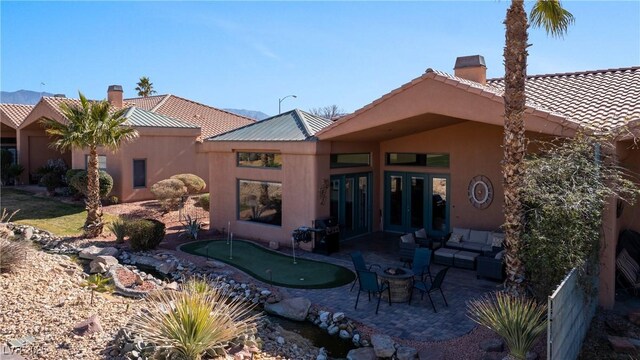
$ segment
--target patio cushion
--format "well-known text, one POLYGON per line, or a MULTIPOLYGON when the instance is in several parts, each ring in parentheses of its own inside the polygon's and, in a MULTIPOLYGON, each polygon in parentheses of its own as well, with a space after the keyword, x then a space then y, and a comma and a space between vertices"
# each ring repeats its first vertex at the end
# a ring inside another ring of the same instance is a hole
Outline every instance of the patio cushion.
POLYGON ((484 231, 470 230, 469 238, 464 240, 468 240, 470 242, 483 244, 487 244, 487 240, 489 233, 488 231, 484 231))
POLYGON ((626 249, 623 249, 618 256, 616 260, 616 264, 620 270, 630 282, 635 283, 637 282, 637 275, 640 270, 640 266, 636 262, 628 253, 626 249))
POLYGON ((493 247, 489 245, 483 245, 481 250, 483 253, 490 252, 494 252, 494 247, 493 247))
POLYGON ((450 237, 448 242, 456 243, 460 243, 462 240, 462 234, 452 233, 450 237))
POLYGON ((462 244, 462 248, 466 250, 469 250, 479 252, 483 252, 486 246, 485 244, 470 242, 463 242, 462 244))
POLYGON ((461 242, 447 241, 446 244, 447 247, 457 249, 461 249, 463 248, 463 244, 461 242))
POLYGON ((480 255, 477 253, 470 252, 464 251, 459 251, 459 252, 455 254, 455 258, 457 259, 464 260, 473 261, 480 255))
POLYGON ((462 236, 462 240, 464 241, 468 241, 470 232, 470 229, 460 228, 454 227, 452 231, 452 235, 455 234, 459 234, 462 236))
POLYGON ((400 238, 402 243, 407 243, 411 244, 415 243, 415 239, 413 233, 409 233, 402 235, 400 238))
POLYGON ((420 238, 427 238, 427 234, 425 229, 423 228, 416 231, 415 232, 415 237, 420 238))
POLYGON ((492 246, 495 247, 501 247, 505 237, 506 236, 502 233, 491 233, 488 240, 487 244, 492 246))

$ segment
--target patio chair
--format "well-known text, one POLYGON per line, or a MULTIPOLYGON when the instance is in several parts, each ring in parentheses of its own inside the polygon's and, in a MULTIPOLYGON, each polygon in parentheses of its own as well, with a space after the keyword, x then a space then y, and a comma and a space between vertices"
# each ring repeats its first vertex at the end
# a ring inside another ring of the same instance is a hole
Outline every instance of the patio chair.
POLYGON ((377 264, 372 264, 368 266, 366 264, 362 254, 360 251, 355 251, 350 254, 354 267, 356 271, 356 278, 353 282, 350 291, 352 291, 355 285, 359 278, 358 271, 363 270, 369 271, 373 268, 376 267, 381 269, 381 266, 377 264))
POLYGON ((432 282, 433 281, 430 270, 430 267, 432 251, 427 248, 417 248, 414 253, 412 264, 412 270, 416 279, 420 281, 424 281, 427 274, 429 277, 429 281, 432 282))
POLYGON ((355 304, 354 309, 357 309, 360 293, 364 291, 368 292, 369 300, 371 302, 371 293, 378 294, 378 299, 375 313, 377 315, 383 291, 384 292, 387 291, 388 295, 389 305, 391 305, 391 298, 390 287, 388 282, 379 282, 378 277, 376 272, 365 270, 358 270, 357 272, 359 284, 359 289, 355 304))
POLYGON ((428 296, 434 311, 437 312, 430 293, 437 291, 440 291, 446 306, 449 307, 441 287, 445 276, 450 267, 445 267, 436 274, 435 278, 432 282, 428 284, 423 281, 415 281, 410 296, 409 301, 409 305, 411 302, 413 293, 413 289, 418 289, 421 293, 421 300, 426 292, 428 296))

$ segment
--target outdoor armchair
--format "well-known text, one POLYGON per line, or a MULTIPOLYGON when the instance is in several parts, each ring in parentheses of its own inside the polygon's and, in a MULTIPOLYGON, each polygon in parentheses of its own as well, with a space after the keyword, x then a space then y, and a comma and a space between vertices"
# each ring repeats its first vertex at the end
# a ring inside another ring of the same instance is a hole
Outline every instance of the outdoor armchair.
POLYGON ((410 266, 413 260, 415 250, 419 247, 413 234, 414 233, 408 233, 400 236, 399 248, 400 262, 401 260, 404 266, 410 266))
POLYGON ((369 300, 371 302, 371 293, 378 294, 378 299, 375 314, 377 314, 382 296, 383 292, 387 291, 389 305, 391 305, 391 298, 390 287, 388 282, 379 282, 378 277, 376 272, 365 270, 358 270, 357 272, 359 284, 359 289, 354 309, 357 309, 357 305, 359 300, 360 293, 364 291, 368 292, 369 300))
POLYGON ((354 268, 356 271, 356 279, 354 279, 352 286, 350 290, 351 292, 359 278, 359 274, 358 271, 362 270, 369 271, 375 267, 382 269, 380 265, 376 264, 372 264, 367 266, 363 256, 360 251, 355 251, 350 254, 353 264, 354 268))
POLYGON ((505 276, 505 265, 503 259, 504 250, 495 254, 491 253, 485 253, 485 255, 478 256, 476 259, 477 265, 476 272, 477 278, 483 277, 491 279, 500 281, 504 280, 505 276))

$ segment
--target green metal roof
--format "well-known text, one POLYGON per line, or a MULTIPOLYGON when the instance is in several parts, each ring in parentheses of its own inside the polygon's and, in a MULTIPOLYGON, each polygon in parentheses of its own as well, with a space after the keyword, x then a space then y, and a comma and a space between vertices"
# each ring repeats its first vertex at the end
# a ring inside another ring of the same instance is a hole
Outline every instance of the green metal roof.
POLYGON ((317 116, 313 115, 298 109, 295 109, 248 125, 219 135, 208 138, 207 141, 316 141, 315 134, 325 127, 330 125, 333 121, 317 116))
POLYGON ((188 123, 166 116, 152 112, 134 106, 129 108, 128 108, 124 115, 127 120, 128 125, 136 127, 152 127, 175 128, 191 128, 196 129, 200 127, 189 123, 188 123))

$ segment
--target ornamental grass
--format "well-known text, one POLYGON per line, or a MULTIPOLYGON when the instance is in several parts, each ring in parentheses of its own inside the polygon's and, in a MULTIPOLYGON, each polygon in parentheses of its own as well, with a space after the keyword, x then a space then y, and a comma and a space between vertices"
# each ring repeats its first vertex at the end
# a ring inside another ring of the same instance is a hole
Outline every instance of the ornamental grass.
POLYGON ((526 359, 526 355, 540 335, 545 331, 547 323, 546 315, 547 309, 546 304, 540 304, 534 299, 511 295, 504 292, 496 292, 495 294, 485 296, 479 299, 473 300, 468 303, 468 317, 475 322, 492 330, 504 339, 512 357, 519 360, 526 359))

